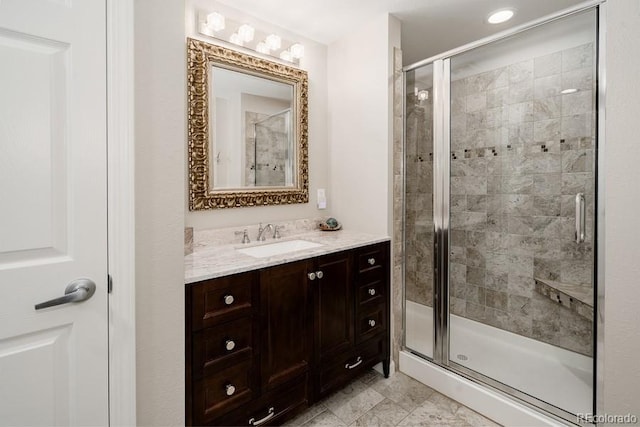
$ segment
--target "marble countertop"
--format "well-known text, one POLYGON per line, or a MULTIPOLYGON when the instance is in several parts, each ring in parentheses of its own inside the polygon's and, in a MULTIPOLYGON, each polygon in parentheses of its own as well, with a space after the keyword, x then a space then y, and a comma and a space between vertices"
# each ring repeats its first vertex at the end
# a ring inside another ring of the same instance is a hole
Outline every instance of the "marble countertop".
POLYGON ((185 284, 193 283, 204 280, 253 270, 355 248, 390 240, 390 237, 345 230, 327 232, 315 230, 293 234, 276 240, 269 238, 264 242, 245 244, 220 244, 215 241, 211 244, 201 243, 196 246, 193 253, 185 256, 185 284), (298 239, 305 240, 321 244, 322 246, 301 251, 291 252, 264 258, 256 258, 239 252, 235 249, 246 248, 284 241, 298 239))

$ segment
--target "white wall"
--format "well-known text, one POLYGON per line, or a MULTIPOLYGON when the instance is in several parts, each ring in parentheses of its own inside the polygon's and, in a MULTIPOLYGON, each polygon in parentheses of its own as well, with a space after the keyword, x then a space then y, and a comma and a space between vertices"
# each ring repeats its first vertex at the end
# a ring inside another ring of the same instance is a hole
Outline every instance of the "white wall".
POLYGON ((329 198, 335 216, 346 228, 375 233, 390 234, 392 225, 392 168, 392 118, 393 46, 400 47, 400 22, 389 14, 382 14, 349 35, 330 45, 328 53, 329 119, 329 174, 331 182, 329 198))
POLYGON ((184 0, 163 0, 161 6, 154 0, 135 0, 135 63, 136 215, 136 302, 137 378, 137 425, 184 425, 184 275, 183 258, 185 139, 185 83, 184 0))
MULTIPOLYGON (((191 212, 187 210, 188 194, 186 194, 183 202, 186 212, 186 225, 199 229, 229 227, 251 224, 274 222, 331 215, 331 205, 325 210, 317 210, 316 197, 318 188, 328 188, 329 182, 328 168, 327 127, 327 50, 326 46, 299 36, 274 25, 260 20, 248 14, 211 0, 186 0, 186 36, 206 41, 212 43, 213 39, 201 36, 195 30, 198 10, 218 11, 236 21, 249 23, 264 32, 272 31, 287 39, 301 42, 305 47, 305 56, 301 62, 300 67, 308 72, 309 80, 309 190, 310 202, 306 204, 239 208, 191 212)), ((187 177, 186 172, 182 182, 186 189, 187 177)), ((184 58, 180 64, 184 65, 184 58)))
POLYGON ((606 151, 604 156, 605 188, 605 317, 604 382, 604 412, 611 414, 635 413, 640 418, 640 369, 638 359, 640 352, 640 246, 638 240, 640 236, 640 165, 640 84, 638 80, 640 67, 640 2, 636 0, 615 0, 607 2, 608 17, 607 21, 606 62, 607 67, 606 122, 606 151))

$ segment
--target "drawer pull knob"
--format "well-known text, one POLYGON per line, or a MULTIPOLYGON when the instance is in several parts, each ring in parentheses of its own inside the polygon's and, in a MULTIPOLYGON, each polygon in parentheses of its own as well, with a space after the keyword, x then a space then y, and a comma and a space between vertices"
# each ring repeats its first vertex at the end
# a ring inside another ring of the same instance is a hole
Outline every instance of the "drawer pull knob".
POLYGON ((231 396, 235 394, 236 390, 235 386, 234 386, 231 384, 227 384, 225 387, 226 394, 227 396, 231 396))
POLYGON ((376 294, 376 290, 373 288, 369 288, 368 293, 370 294, 368 295, 374 296, 376 294))
POLYGON ((345 366, 346 369, 353 369, 361 364, 363 360, 362 359, 360 356, 358 356, 355 363, 353 364, 349 364, 348 362, 345 366))
POLYGON ((248 423, 252 426, 258 426, 264 423, 270 419, 274 417, 275 413, 274 407, 270 407, 268 411, 268 413, 264 418, 257 420, 254 419, 256 418, 251 418, 248 423))
POLYGON ((368 319, 368 324, 371 328, 375 327, 376 323, 376 321, 372 319, 370 319, 369 321, 368 319))
POLYGON ((367 260, 367 261, 369 265, 374 265, 376 262, 375 258, 372 257, 367 260))
POLYGON ((235 342, 232 340, 227 340, 225 343, 225 347, 227 351, 233 351, 236 346, 235 342))
POLYGON ((317 273, 316 271, 316 276, 318 279, 322 279, 323 277, 323 273, 322 271, 318 271, 317 273))
POLYGON ((225 295, 224 297, 224 301, 225 305, 229 305, 233 304, 235 300, 233 296, 234 295, 225 295))
POLYGON ((308 273, 308 277, 311 281, 315 280, 316 276, 316 273, 314 272, 310 272, 312 273, 308 273))

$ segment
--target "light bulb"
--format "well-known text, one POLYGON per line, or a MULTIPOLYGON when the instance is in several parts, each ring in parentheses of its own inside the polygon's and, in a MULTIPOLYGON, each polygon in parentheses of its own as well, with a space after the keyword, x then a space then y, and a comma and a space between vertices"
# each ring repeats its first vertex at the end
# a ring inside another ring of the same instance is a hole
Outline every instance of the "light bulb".
POLYGON ((428 100, 429 96, 429 92, 426 90, 420 90, 417 95, 419 101, 423 101, 428 100))
POLYGON ((243 46, 243 40, 237 33, 233 33, 230 37, 230 42, 239 46, 243 46))
POLYGON ((269 48, 265 42, 259 42, 256 47, 256 51, 263 54, 268 54, 270 53, 270 49, 269 48))
POLYGON ((285 50, 280 53, 280 58, 286 61, 290 62, 292 61, 292 57, 291 52, 287 51, 289 50, 285 50))
POLYGON ((281 48, 281 37, 274 34, 270 34, 272 35, 267 36, 265 42, 269 49, 273 51, 273 50, 277 50, 281 48))
POLYGON ((225 18, 221 13, 214 12, 207 15, 207 21, 206 25, 213 31, 219 31, 225 29, 225 18))
POLYGON ((290 50, 292 58, 296 59, 300 59, 303 58, 305 52, 304 47, 304 46, 299 43, 298 43, 291 45, 290 50))
POLYGON ((238 34, 243 41, 245 42, 249 42, 253 40, 255 31, 253 27, 247 24, 244 24, 240 26, 238 30, 238 34))

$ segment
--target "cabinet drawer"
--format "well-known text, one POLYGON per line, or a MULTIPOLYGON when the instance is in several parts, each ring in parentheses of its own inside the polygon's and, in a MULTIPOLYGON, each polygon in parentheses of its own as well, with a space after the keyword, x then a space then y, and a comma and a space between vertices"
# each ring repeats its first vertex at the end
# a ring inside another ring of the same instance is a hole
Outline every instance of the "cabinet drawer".
POLYGON ((359 250, 357 259, 358 271, 360 273, 378 271, 383 274, 386 258, 387 258, 386 243, 376 244, 378 245, 369 246, 359 250))
POLYGON ((252 326, 251 318, 246 317, 214 327, 205 329, 195 333, 193 337, 193 375, 197 378, 210 375, 243 359, 249 358, 253 355, 252 326))
POLYGON ((357 291, 357 302, 358 306, 368 305, 375 304, 383 304, 386 288, 384 280, 374 280, 360 286, 357 291))
POLYGON ((356 328, 356 342, 358 343, 366 340, 386 330, 386 325, 385 304, 380 304, 371 307, 366 310, 361 310, 358 314, 356 328))
POLYGON ((253 289, 257 275, 256 271, 210 280, 193 285, 191 294, 192 318, 192 330, 197 330, 225 322, 243 316, 251 314, 254 308, 253 289))
POLYGON ((366 342, 358 346, 353 350, 337 358, 334 362, 322 367, 319 380, 320 384, 319 397, 323 397, 335 390, 343 386, 362 372, 381 361, 384 355, 384 340, 381 336, 380 338, 366 342))
POLYGON ((307 390, 307 378, 306 375, 299 379, 264 395, 245 407, 238 409, 215 421, 215 425, 234 426, 258 426, 279 425, 297 414, 308 407, 307 390))
POLYGON ((193 401, 194 413, 194 424, 204 424, 213 419, 239 406, 248 402, 252 399, 254 394, 252 376, 253 375, 250 361, 245 361, 222 371, 214 376, 207 377, 194 383, 193 401))

